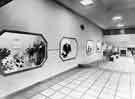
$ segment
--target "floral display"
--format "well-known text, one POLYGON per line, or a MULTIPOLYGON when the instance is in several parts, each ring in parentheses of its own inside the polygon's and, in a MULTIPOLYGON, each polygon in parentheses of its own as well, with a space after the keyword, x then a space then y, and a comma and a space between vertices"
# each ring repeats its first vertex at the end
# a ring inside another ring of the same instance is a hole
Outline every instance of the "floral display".
MULTIPOLYGON (((17 35, 14 33, 9 34, 9 32, 4 36, 9 36, 9 40, 14 40, 12 41, 14 42, 10 41, 7 43, 5 44, 0 46, 7 46, 7 48, 0 48, 0 69, 3 74, 8 74, 12 73, 29 69, 36 67, 40 67, 43 64, 47 57, 46 53, 47 49, 46 43, 42 38, 42 37, 35 35, 28 35, 20 33, 20 35, 20 36, 17 35), (20 37, 21 35, 25 35, 25 41, 24 39, 20 37), (29 42, 25 43, 26 39, 29 42), (18 36, 18 39, 14 38, 18 36), (13 35, 15 36, 12 36, 13 35), (10 46, 12 47, 9 47, 10 46)), ((2 39, 0 37, 0 41, 2 40, 3 42, 4 38, 3 36, 2 39)), ((6 42, 6 39, 5 40, 6 42)))

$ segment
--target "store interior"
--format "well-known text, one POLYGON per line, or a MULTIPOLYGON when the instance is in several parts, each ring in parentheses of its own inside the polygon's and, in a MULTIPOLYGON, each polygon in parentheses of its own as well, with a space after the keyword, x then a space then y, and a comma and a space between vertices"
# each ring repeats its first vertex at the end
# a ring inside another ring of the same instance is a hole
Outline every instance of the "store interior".
POLYGON ((135 14, 135 0, 63 0, 1 0, 0 3, 0 99, 135 99, 135 29, 135 24, 134 20, 135 14))

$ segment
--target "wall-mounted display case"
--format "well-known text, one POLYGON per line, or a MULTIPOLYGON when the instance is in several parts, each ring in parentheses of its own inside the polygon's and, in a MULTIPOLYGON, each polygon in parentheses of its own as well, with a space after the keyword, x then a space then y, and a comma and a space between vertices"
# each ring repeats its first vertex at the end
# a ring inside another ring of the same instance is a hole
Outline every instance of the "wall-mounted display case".
POLYGON ((26 32, 18 31, 4 30, 1 32, 0 41, 0 69, 1 73, 5 75, 13 73, 30 69, 42 66, 46 60, 47 58, 47 42, 42 34, 39 34, 26 32))
POLYGON ((102 51, 105 51, 107 48, 107 44, 104 42, 102 42, 102 51))
POLYGON ((96 43, 96 52, 99 53, 101 52, 102 48, 102 42, 98 41, 96 43))
POLYGON ((64 37, 60 40, 59 49, 59 55, 62 61, 64 61, 74 59, 76 58, 78 50, 78 46, 77 39, 76 38, 64 37))
POLYGON ((88 56, 91 55, 94 51, 94 41, 90 40, 88 40, 86 44, 86 53, 88 56))

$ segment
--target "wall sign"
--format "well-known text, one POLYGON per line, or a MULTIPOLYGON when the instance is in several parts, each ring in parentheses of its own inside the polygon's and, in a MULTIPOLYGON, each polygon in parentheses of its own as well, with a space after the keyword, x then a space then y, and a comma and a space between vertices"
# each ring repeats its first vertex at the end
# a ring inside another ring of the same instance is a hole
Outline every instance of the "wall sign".
POLYGON ((63 61, 70 60, 76 58, 77 54, 78 46, 76 38, 63 37, 60 42, 59 51, 59 55, 62 60, 63 61))
POLYGON ((87 55, 91 55, 94 51, 94 41, 90 40, 88 40, 86 44, 86 53, 87 55))
POLYGON ((13 73, 30 69, 42 66, 46 60, 47 58, 47 42, 43 36, 42 34, 38 34, 25 32, 17 31, 3 30, 1 35, 0 38, 0 70, 2 74, 9 74, 13 73))

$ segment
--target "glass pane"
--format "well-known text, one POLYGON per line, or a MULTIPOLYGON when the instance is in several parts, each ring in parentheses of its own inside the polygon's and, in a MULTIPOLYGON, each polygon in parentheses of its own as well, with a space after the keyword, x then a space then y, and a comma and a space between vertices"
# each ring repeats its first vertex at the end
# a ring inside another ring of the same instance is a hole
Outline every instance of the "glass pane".
POLYGON ((62 39, 60 43, 60 54, 59 52, 60 56, 60 57, 63 61, 71 59, 76 58, 77 52, 77 40, 75 38, 71 38, 66 37, 62 38, 62 39))
POLYGON ((47 46, 46 42, 43 37, 43 36, 39 34, 35 34, 29 33, 21 32, 5 31, 0 37, 0 60, 1 68, 0 68, 2 73, 5 74, 9 74, 11 73, 20 71, 37 67, 40 67, 44 62, 47 58, 47 46))

